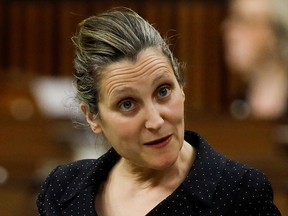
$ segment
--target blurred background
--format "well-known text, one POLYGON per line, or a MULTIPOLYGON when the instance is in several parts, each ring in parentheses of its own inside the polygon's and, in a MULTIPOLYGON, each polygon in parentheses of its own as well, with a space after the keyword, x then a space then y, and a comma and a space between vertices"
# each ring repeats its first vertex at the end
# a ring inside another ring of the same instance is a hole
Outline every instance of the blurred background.
POLYGON ((70 39, 76 30, 79 22, 88 16, 96 14, 115 6, 126 6, 135 10, 157 28, 163 35, 168 37, 173 45, 172 49, 179 60, 186 62, 186 84, 185 88, 186 98, 186 128, 200 132, 217 149, 233 159, 250 164, 264 172, 270 178, 275 194, 275 202, 284 215, 288 215, 288 122, 285 115, 272 119, 256 119, 247 116, 247 106, 236 98, 245 93, 246 84, 234 73, 230 73, 231 68, 226 64, 223 34, 223 25, 229 13, 228 2, 219 0, 113 0, 98 1, 77 0, 0 0, 0 196, 0 216, 30 216, 37 215, 35 202, 40 184, 56 165, 84 158, 96 158, 104 149, 100 146, 94 146, 95 138, 84 125, 73 123, 83 121, 74 98, 75 90, 72 83, 73 61, 73 47, 70 39))

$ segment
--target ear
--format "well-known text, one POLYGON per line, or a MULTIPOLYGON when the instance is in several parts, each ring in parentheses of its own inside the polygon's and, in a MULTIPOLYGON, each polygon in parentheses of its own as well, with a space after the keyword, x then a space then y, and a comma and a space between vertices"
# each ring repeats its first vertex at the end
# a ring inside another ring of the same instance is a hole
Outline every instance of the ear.
POLYGON ((185 94, 182 86, 181 88, 181 92, 184 99, 185 102, 185 94))
POLYGON ((80 106, 81 109, 86 118, 86 120, 90 126, 90 127, 95 134, 98 134, 102 132, 102 129, 100 123, 99 125, 99 120, 94 117, 97 115, 90 113, 90 112, 86 104, 85 103, 81 103, 80 106))

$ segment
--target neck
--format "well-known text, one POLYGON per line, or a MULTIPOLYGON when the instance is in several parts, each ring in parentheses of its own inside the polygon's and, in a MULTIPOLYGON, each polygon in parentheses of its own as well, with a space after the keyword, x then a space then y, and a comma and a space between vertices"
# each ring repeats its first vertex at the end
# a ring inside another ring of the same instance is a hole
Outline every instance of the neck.
POLYGON ((129 182, 137 188, 147 189, 148 188, 153 188, 160 185, 162 186, 175 188, 174 187, 186 177, 190 169, 195 158, 195 154, 194 150, 191 145, 184 141, 184 143, 182 147, 179 155, 177 159, 174 164, 170 167, 166 169, 162 170, 158 170, 140 167, 122 158, 115 168, 119 171, 117 172, 125 182, 129 182))

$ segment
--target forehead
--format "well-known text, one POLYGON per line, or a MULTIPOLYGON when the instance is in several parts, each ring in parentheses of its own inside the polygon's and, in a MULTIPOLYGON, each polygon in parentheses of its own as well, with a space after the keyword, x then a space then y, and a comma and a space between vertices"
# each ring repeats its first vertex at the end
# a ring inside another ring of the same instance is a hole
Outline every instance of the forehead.
POLYGON ((112 70, 124 67, 131 68, 131 69, 136 68, 144 62, 148 62, 150 60, 155 60, 169 62, 167 58, 160 49, 154 48, 147 48, 139 53, 135 59, 131 60, 127 58, 128 59, 125 58, 117 62, 111 64, 107 66, 104 70, 104 76, 112 70))
POLYGON ((129 82, 129 81, 137 79, 148 76, 154 72, 159 71, 163 71, 161 70, 168 71, 166 70, 173 72, 170 62, 166 56, 159 50, 155 48, 149 48, 139 53, 135 61, 130 60, 128 59, 124 59, 114 63, 108 66, 103 70, 103 74, 101 80, 101 84, 107 85, 121 80, 129 82))

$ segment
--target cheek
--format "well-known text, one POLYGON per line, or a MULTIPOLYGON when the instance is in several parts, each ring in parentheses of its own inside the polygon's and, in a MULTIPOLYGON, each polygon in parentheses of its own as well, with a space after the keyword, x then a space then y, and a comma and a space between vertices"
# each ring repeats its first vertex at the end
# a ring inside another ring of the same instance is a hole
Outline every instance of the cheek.
POLYGON ((173 101, 167 107, 169 114, 170 117, 169 117, 171 121, 176 124, 182 123, 184 118, 184 96, 180 95, 173 101))
POLYGON ((135 139, 135 135, 139 135, 140 125, 139 121, 125 117, 122 116, 117 113, 109 113, 109 115, 105 117, 104 115, 103 120, 104 123, 102 129, 103 127, 103 132, 106 137, 112 144, 115 143, 122 143, 122 142, 126 143, 127 141, 135 139))

